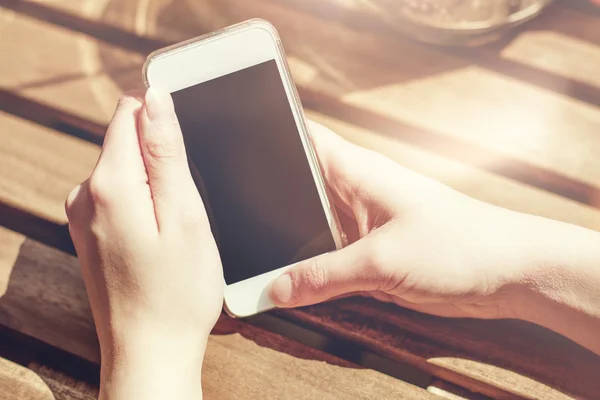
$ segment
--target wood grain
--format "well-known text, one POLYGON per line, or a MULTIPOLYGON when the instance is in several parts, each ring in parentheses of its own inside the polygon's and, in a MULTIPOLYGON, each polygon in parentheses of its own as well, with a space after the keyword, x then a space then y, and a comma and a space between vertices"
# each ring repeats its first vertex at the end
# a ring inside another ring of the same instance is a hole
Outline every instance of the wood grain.
MULTIPOLYGON (((463 59, 465 63, 482 67, 544 89, 561 94, 566 94, 573 99, 594 105, 600 104, 600 92, 594 82, 584 79, 591 76, 583 72, 583 80, 580 66, 568 70, 555 66, 547 68, 549 63, 543 62, 536 63, 504 56, 503 47, 512 45, 514 39, 518 40, 531 34, 549 32, 558 36, 584 40, 595 46, 600 42, 595 28, 599 16, 598 7, 590 4, 588 0, 574 0, 566 2, 556 2, 539 17, 504 36, 494 43, 473 49, 465 48, 436 48, 452 57, 463 59), (565 77, 572 78, 565 83, 565 77)), ((393 1, 382 0, 374 2, 350 2, 334 0, 323 1, 315 0, 284 0, 284 5, 333 23, 339 23, 357 32, 377 33, 379 35, 397 39, 402 45, 407 40, 399 26, 400 20, 393 17, 397 4, 393 1)), ((552 54, 547 56, 567 65, 572 62, 572 56, 577 54, 577 49, 553 46, 548 49, 552 54)), ((536 57, 539 53, 523 54, 524 58, 536 57)), ((428 64, 423 68, 432 68, 428 64)))
POLYGON ((54 395, 50 399, 61 400, 94 400, 98 398, 99 387, 95 386, 91 386, 84 382, 79 381, 67 375, 39 363, 34 362, 28 365, 29 371, 37 373, 54 395))
MULTIPOLYGON (((551 344, 541 341, 534 334, 498 346, 497 338, 489 333, 499 330, 497 325, 479 327, 481 350, 475 353, 473 343, 456 343, 458 351, 451 360, 429 361, 429 355, 447 351, 446 342, 456 335, 456 321, 422 320, 423 328, 416 335, 405 332, 406 319, 376 337, 373 326, 378 327, 381 321, 397 318, 402 313, 401 309, 380 313, 374 307, 354 313, 358 327, 335 324, 324 316, 337 314, 336 309, 327 308, 310 310, 294 317, 343 336, 351 332, 369 332, 360 336, 352 335, 351 339, 366 344, 385 355, 390 355, 428 370, 445 379, 493 396, 512 394, 526 395, 533 392, 540 398, 566 398, 547 385, 585 394, 594 393, 594 380, 583 382, 576 378, 593 372, 597 365, 587 363, 579 364, 570 356, 579 354, 576 345, 566 346, 557 359, 548 357, 556 350, 551 344), (386 342, 386 334, 395 338, 410 335, 415 346, 406 348, 404 344, 386 342), (432 342, 429 338, 439 327, 432 329, 431 322, 444 324, 448 338, 437 338, 432 342), (570 367, 556 371, 556 365, 560 365, 562 356, 572 360, 570 367), (529 359, 521 359, 524 349, 534 355, 529 359), (380 315, 378 319, 361 320, 364 315, 380 315), (491 356, 484 349, 495 347, 499 350, 491 356), (367 340, 373 337, 381 339, 381 346, 367 340), (507 371, 496 366, 501 364, 507 371)), ((26 148, 28 152, 19 159, 33 175, 37 174, 36 168, 47 168, 38 155, 48 148, 56 149, 52 157, 61 158, 64 170, 56 171, 57 176, 65 176, 64 193, 55 195, 55 187, 48 193, 35 180, 29 181, 30 189, 39 191, 30 202, 22 204, 21 208, 36 213, 54 209, 56 214, 49 218, 60 222, 65 221, 61 202, 71 186, 84 178, 86 169, 91 169, 98 147, 68 136, 60 135, 10 116, 4 115, 10 121, 14 138, 24 138, 26 145, 14 147, 26 148), (68 174, 76 160, 72 154, 77 154, 85 162, 75 168, 78 174, 68 174), (46 202, 57 202, 56 207, 47 207, 46 202)), ((16 301, 12 302, 10 296, 2 300, 10 306, 1 315, 25 333, 31 335, 44 331, 43 339, 54 345, 92 360, 98 356, 89 352, 96 349, 88 344, 96 339, 86 310, 78 314, 79 324, 71 324, 70 330, 83 339, 79 341, 65 340, 64 326, 52 317, 55 312, 47 309, 48 304, 76 310, 81 308, 76 304, 85 300, 83 290, 75 297, 71 286, 79 284, 79 277, 73 273, 67 263, 56 263, 63 266, 59 280, 68 284, 62 291, 53 288, 52 301, 48 300, 36 307, 40 313, 23 321, 18 305, 46 298, 34 287, 23 283, 16 301)), ((427 157, 417 150, 384 141, 379 144, 373 134, 348 128, 338 121, 336 127, 351 140, 365 142, 418 170, 430 168, 430 173, 474 193, 505 205, 512 198, 517 209, 528 194, 533 200, 543 192, 516 187, 520 196, 496 197, 504 193, 515 193, 515 189, 495 192, 489 188, 502 188, 502 181, 492 176, 478 175, 472 171, 431 156, 427 157)), ((546 202, 568 205, 564 216, 568 219, 581 214, 580 222, 600 226, 599 212, 557 197, 546 202)), ((50 261, 37 259, 27 259, 27 263, 41 269, 50 261)), ((328 125, 337 122, 311 115, 328 125)), ((7 250, 9 266, 16 254, 7 250)), ((27 178, 17 174, 20 184, 28 183, 27 178)), ((4 173, 1 178, 10 182, 11 174, 4 173)), ((546 211, 550 213, 557 210, 551 206, 546 211)), ((12 241, 18 243, 19 239, 12 234, 12 241)), ((527 204, 540 206, 534 200, 527 204)), ((55 163, 51 157, 48 162, 55 163)))
MULTIPOLYGON (((123 90, 109 76, 127 76, 132 88, 141 87, 140 66, 143 58, 140 54, 124 51, 114 47, 113 54, 118 65, 108 68, 101 66, 95 53, 102 50, 103 44, 94 38, 33 18, 19 14, 5 8, 0 8, 0 24, 3 37, 11 36, 11 40, 0 41, 0 49, 6 52, 0 78, 0 87, 46 105, 53 105, 59 110, 85 119, 95 123, 101 122, 104 126, 113 114, 115 101, 123 90), (29 51, 23 52, 22 43, 27 43, 29 51)), ((16 5, 22 3, 9 1, 5 6, 16 5)))
POLYGON ((411 363, 447 381, 494 398, 509 396, 520 396, 525 398, 556 399, 576 398, 593 399, 600 390, 600 385, 594 377, 600 369, 600 358, 557 334, 533 325, 519 321, 446 320, 417 313, 390 305, 385 305, 369 299, 356 298, 309 308, 301 311, 281 312, 285 314, 293 314, 293 318, 311 324, 314 328, 336 333, 347 339, 355 340, 373 350, 411 363))
POLYGON ((3 172, 0 176, 0 202, 10 205, 19 205, 21 209, 37 215, 49 221, 61 224, 67 222, 64 210, 64 200, 73 187, 87 178, 95 165, 99 154, 99 149, 97 145, 62 134, 0 111, 0 126, 2 126, 2 146, 0 150, 0 168, 3 172))
MULTIPOLYGON (((581 382, 574 377, 586 374, 590 365, 586 364, 556 373, 554 365, 558 360, 548 361, 546 354, 551 347, 546 343, 538 341, 534 334, 516 343, 509 343, 491 359, 485 357, 485 352, 471 353, 472 344, 456 344, 459 351, 452 362, 431 362, 426 355, 438 353, 437 349, 444 349, 444 340, 437 339, 432 342, 428 337, 430 320, 423 320, 426 328, 412 336, 415 347, 400 352, 401 345, 395 342, 387 347, 380 347, 379 351, 431 371, 444 379, 491 396, 529 396, 533 393, 538 398, 566 398, 568 393, 594 394, 593 380, 578 389, 567 382, 581 382), (529 362, 518 357, 525 349, 536 355, 529 362), (495 364, 510 366, 517 371, 503 370, 495 364), (522 365, 509 362, 513 358, 521 360, 522 365), (533 373, 534 379, 527 377, 533 373)), ((16 117, 3 114, 2 124, 11 128, 0 135, 12 134, 7 142, 15 153, 19 154, 18 167, 6 168, 1 176, 5 186, 22 185, 19 193, 1 192, 2 199, 27 212, 60 224, 66 222, 62 207, 63 199, 71 188, 87 176, 94 164, 99 150, 98 146, 26 122, 16 117), (63 181, 52 186, 36 177, 38 168, 42 177, 46 170, 51 170, 63 181), (28 176, 18 171, 31 171, 28 176)), ((418 148, 312 112, 310 116, 335 128, 351 140, 383 152, 398 161, 416 170, 434 177, 476 197, 507 207, 560 219, 598 229, 600 225, 600 211, 491 174, 423 151, 418 148)), ((28 335, 45 329, 45 338, 55 345, 90 359, 94 359, 89 346, 61 339, 64 333, 52 321, 36 315, 34 322, 26 326, 28 335)), ((378 325, 380 320, 369 320, 365 327, 337 325, 318 314, 318 310, 304 314, 303 321, 312 323, 317 327, 344 336, 353 331, 361 331, 378 325)), ((350 339, 376 347, 369 340, 375 332, 369 329, 369 334, 360 336, 352 335, 350 339)), ((496 345, 494 336, 486 336, 482 333, 483 348, 496 345)), ((7 313, 6 317, 21 326, 20 314, 7 313)), ((38 298, 38 292, 24 292, 19 295, 30 299, 38 298)), ((399 337, 407 333, 399 323, 394 334, 399 337)), ((455 321, 444 321, 451 336, 455 321)), ((79 335, 89 334, 89 329, 80 327, 79 335)), ((68 304, 67 293, 59 296, 68 304)), ((382 315, 381 320, 395 317, 382 315)), ((371 311, 365 309, 366 315, 371 315, 371 311)), ((486 329, 496 330, 495 325, 486 329)))
MULTIPOLYGON (((265 17, 273 22, 279 29, 293 66, 299 63, 307 68, 294 68, 296 80, 303 90, 330 96, 343 102, 398 121, 400 125, 408 125, 472 144, 471 154, 481 148, 493 152, 497 158, 487 156, 489 163, 510 162, 512 157, 597 187, 600 182, 600 166, 596 158, 589 156, 600 151, 600 142, 594 129, 600 121, 600 110, 596 107, 571 100, 568 87, 555 94, 503 73, 499 67, 493 70, 477 64, 476 55, 468 59, 413 43, 398 36, 377 35, 368 30, 357 32, 345 28, 343 16, 326 22, 321 18, 267 2, 255 1, 236 5, 220 2, 187 3, 175 0, 163 3, 156 2, 147 12, 144 34, 175 41, 255 16, 265 17)), ((539 21, 539 29, 545 31, 553 29, 557 36, 569 38, 564 26, 578 26, 580 32, 594 32, 599 20, 576 12, 552 9, 539 21)), ((569 77, 584 82, 589 80, 590 73, 572 66, 569 77)), ((561 54, 560 59, 576 59, 577 48, 570 51, 556 45, 554 54, 561 54)), ((373 6, 393 15, 396 2, 378 1, 373 6)), ((593 65, 600 61, 600 52, 587 51, 585 64, 593 65)), ((555 82, 558 88, 568 86, 571 81, 560 78, 555 82)), ((478 166, 482 168, 500 168, 479 159, 478 166)), ((600 49, 599 39, 589 43, 589 47, 600 49)), ((421 133, 424 141, 438 139, 434 136, 421 133)), ((495 49, 487 49, 482 54, 487 57, 495 49)), ((510 59, 520 62, 519 57, 513 55, 510 59)), ((123 12, 122 19, 132 18, 123 12)))
POLYGON ((441 397, 446 399, 453 400, 489 400, 490 398, 486 396, 472 392, 468 391, 465 389, 441 380, 434 380, 431 385, 427 389, 428 391, 441 397))
MULTIPOLYGON (((568 14, 572 23, 561 22, 560 14, 548 14, 538 26, 547 30, 560 23, 554 34, 522 33, 509 42, 477 52, 453 53, 419 45, 393 34, 348 24, 349 10, 337 7, 333 17, 311 10, 298 11, 289 6, 257 1, 227 7, 228 2, 154 2, 141 20, 134 2, 82 3, 81 8, 59 0, 34 8, 3 0, 8 9, 0 10, 3 33, 9 32, 15 42, 0 44, 2 52, 11 56, 0 82, 2 90, 70 116, 101 126, 106 125, 119 92, 138 83, 142 55, 151 45, 193 36, 258 14, 271 20, 280 28, 296 79, 315 118, 331 126, 355 142, 377 150, 418 171, 430 175, 470 195, 498 205, 600 229, 598 205, 599 162, 592 156, 598 151, 598 95, 593 71, 574 68, 567 60, 584 60, 594 66, 597 38, 592 29, 596 18, 577 12, 568 14), (553 50, 551 62, 546 62, 534 52, 553 50), (27 40, 32 50, 26 57, 18 43, 27 40), (60 56, 48 64, 45 60, 51 52, 60 56), (155 39, 137 39, 136 33, 155 39), (53 24, 39 21, 47 17, 53 24)), ((410 362, 449 381, 498 398, 594 398, 599 392, 593 373, 598 370, 597 359, 556 335, 511 322, 469 323, 424 317, 398 309, 381 308, 378 304, 349 301, 333 307, 323 306, 288 314, 317 328, 367 345, 374 350, 410 362), (344 319, 342 309, 353 318, 344 319)), ((24 182, 36 196, 24 197, 20 193, 0 193, 14 208, 60 224, 64 219, 61 202, 48 206, 66 192, 67 184, 49 190, 34 179, 2 172, 6 185, 24 182)), ((22 155, 25 164, 38 165, 36 143, 23 135, 28 151, 22 155)), ((90 165, 80 164, 77 180, 89 173, 90 165)), ((20 122, 11 121, 14 131, 33 129, 20 122)), ((53 138, 45 147, 61 149, 60 139, 53 138)), ((41 155, 42 168, 54 161, 41 155)), ((78 183, 69 172, 65 179, 78 183)))
MULTIPOLYGON (((329 96, 340 101, 334 118, 350 119, 358 109, 371 112, 369 125, 364 127, 406 140, 408 132, 415 144, 448 157, 596 206, 599 199, 597 163, 591 155, 599 141, 592 128, 600 117, 596 108, 571 99, 571 80, 553 76, 553 85, 566 90, 553 92, 529 84, 538 76, 544 76, 544 71, 538 69, 525 76, 516 75, 499 50, 489 47, 476 56, 443 52, 394 36, 366 30, 356 32, 346 26, 345 17, 333 22, 318 12, 299 12, 290 7, 256 1, 230 7, 226 4, 209 2, 189 4, 181 0, 153 3, 144 13, 131 3, 107 2, 105 7, 83 7, 73 18, 55 16, 56 10, 49 8, 45 15, 39 5, 27 2, 13 8, 40 18, 49 14, 57 22, 86 33, 72 35, 81 43, 80 64, 89 66, 113 84, 99 86, 97 74, 79 73, 93 91, 97 103, 113 103, 117 94, 112 87, 128 88, 139 84, 139 76, 132 72, 135 63, 141 64, 138 52, 145 53, 150 45, 129 40, 132 32, 162 39, 155 41, 156 47, 257 15, 270 19, 280 28, 297 81, 304 93, 314 96, 329 96), (95 43, 87 34, 101 36, 95 43), (388 127, 389 122, 397 124, 395 132, 388 127), (106 20, 104 30, 98 25, 106 20)), ((593 20, 580 13, 566 11, 574 22, 591 29, 593 20)), ((30 81, 32 74, 23 72, 30 81)), ((583 72, 580 79, 590 75, 583 72)))
MULTIPOLYGON (((112 106, 116 100, 120 92, 119 90, 120 86, 115 89, 114 84, 103 86, 100 89, 92 83, 95 77, 88 78, 82 78, 78 85, 72 85, 74 89, 78 92, 77 97, 84 96, 89 93, 90 88, 96 88, 100 91, 95 95, 100 99, 105 99, 96 103, 82 103, 74 101, 72 94, 59 86, 57 87, 52 86, 47 88, 44 93, 47 92, 48 96, 39 97, 31 95, 46 104, 51 102, 55 105, 55 109, 69 108, 71 112, 75 113, 83 118, 87 115, 94 115, 95 119, 103 121, 101 123, 106 124, 112 110, 112 106), (99 103, 106 104, 111 104, 109 111, 103 114, 102 110, 98 105, 99 103)), ((516 186, 509 181, 500 179, 491 179, 487 185, 490 189, 503 197, 514 196, 513 200, 509 202, 505 202, 503 198, 495 202, 511 208, 536 213, 535 208, 544 209, 543 215, 565 220, 565 217, 571 214, 576 207, 571 207, 569 202, 553 201, 548 202, 546 199, 551 199, 555 196, 547 196, 541 195, 530 198, 526 201, 521 201, 521 205, 514 206, 509 203, 518 203, 520 193, 513 191, 517 187, 525 187, 527 191, 530 191, 528 186, 516 186), (496 188, 495 183, 501 181, 506 182, 496 188), (502 192, 507 192, 503 196, 502 192)), ((74 34, 62 36, 64 32, 54 32, 54 36, 51 33, 57 29, 51 26, 37 26, 31 21, 19 14, 13 18, 18 18, 25 19, 28 27, 24 32, 29 32, 29 29, 37 29, 40 33, 39 37, 47 36, 51 37, 58 36, 62 39, 56 41, 55 47, 66 53, 74 51, 72 42, 82 42, 86 46, 95 46, 104 51, 110 48, 114 59, 119 59, 119 53, 113 48, 116 46, 106 46, 96 43, 95 45, 84 35, 78 36, 74 34), (60 45, 64 42, 70 45, 60 45)), ((410 57, 411 62, 410 65, 404 67, 404 70, 408 69, 417 71, 419 67, 423 68, 423 65, 437 65, 434 58, 435 54, 430 48, 429 50, 422 50, 421 53, 426 52, 427 58, 422 53, 420 57, 410 57)), ((578 193, 590 203, 596 203, 596 189, 593 187, 586 189, 580 193, 581 186, 572 190, 578 193)), ((578 212, 581 217, 576 217, 574 222, 591 225, 585 221, 594 221, 598 219, 595 217, 587 217, 578 212)), ((388 143, 393 143, 397 142, 400 147, 409 135, 397 135, 398 137, 392 137, 388 143)), ((382 47, 375 47, 377 36, 371 35, 370 42, 362 39, 366 43, 361 47, 367 49, 372 46, 376 49, 382 47)), ((467 183, 471 181, 471 177, 464 177, 465 182, 461 184, 461 176, 453 177, 451 184, 460 184, 464 187, 467 183)), ((346 118, 350 118, 353 114, 341 112, 337 114, 335 118, 329 118, 332 120, 342 120, 346 118)), ((482 168, 472 169, 467 165, 464 169, 474 171, 473 175, 488 177, 495 175, 477 172, 482 168)), ((369 75, 367 70, 364 66, 357 71, 357 75, 361 73, 365 75, 369 75)), ((20 79, 26 81, 36 78, 36 76, 24 75, 20 79)), ((371 129, 363 127, 361 131, 373 131, 377 132, 377 126, 372 126, 371 129)), ((416 149, 424 146, 417 142, 413 142, 411 147, 416 149)), ((321 80, 314 83, 317 86, 327 86, 325 81, 321 80)), ((324 104, 317 101, 314 105, 315 108, 325 108, 324 104)), ((465 164, 458 160, 452 160, 460 162, 456 163, 450 162, 446 165, 458 165, 465 164)), ((501 161, 499 165, 487 166, 491 168, 503 168, 501 161)), ((380 136, 391 136, 390 130, 388 130, 380 136)), ((534 184, 538 178, 532 176, 530 185, 534 184)), ((443 158, 448 158, 447 154, 453 152, 450 148, 443 156, 443 158)), ((584 153, 579 156, 583 160, 589 160, 584 153)), ((466 192, 477 197, 478 193, 471 193, 467 188, 466 192)), ((311 75, 308 73, 300 73, 299 77, 311 75)), ((552 176, 545 176, 544 180, 552 180, 552 176)), ((422 152, 426 158, 430 151, 422 152)), ((430 143, 437 143, 437 141, 424 141, 430 143)), ((509 163, 505 168, 511 168, 511 164, 509 163)), ((430 172, 438 168, 429 168, 430 172)), ((362 145, 369 145, 364 140, 362 145)), ((413 44, 415 50, 420 48, 413 44)), ((354 124, 347 125, 351 127, 357 125, 354 124)), ((121 82, 121 81, 115 78, 116 82, 121 82)), ((124 19, 128 14, 124 13, 124 19)), ((17 23, 13 21, 11 26, 17 23)), ((386 149, 383 145, 380 149, 386 149)), ((485 190, 477 191, 485 193, 485 190)), ((592 222, 591 226, 597 226, 592 222)), ((310 67, 311 64, 304 63, 310 67)), ((349 37, 354 40, 354 36, 349 37)), ((477 154, 477 152, 472 152, 472 154, 477 154)), ((375 135, 369 135, 373 138, 375 135)), ((585 207, 579 210, 585 210, 585 207)), ((581 148, 580 144, 576 145, 581 148)), ((449 183, 447 179, 445 182, 449 183)), ((493 196, 487 196, 488 198, 493 196)), ((294 58, 299 59, 299 57, 294 58)))
POLYGON ((350 141, 359 145, 376 151, 387 156, 405 167, 435 179, 467 195, 492 204, 517 211, 537 215, 578 225, 600 231, 600 212, 594 208, 553 193, 549 193, 532 186, 523 184, 519 182, 440 155, 424 150, 419 146, 390 137, 320 113, 308 111, 306 116, 329 127, 350 141))
MULTIPOLYGON (((353 364, 255 327, 223 315, 209 341, 203 372, 203 384, 205 396, 212 399, 237 398, 255 398, 278 399, 284 397, 307 399, 319 397, 337 399, 373 399, 378 398, 433 399, 438 398, 424 390, 375 371, 360 368, 353 364)), ((15 234, 0 227, 0 254, 11 256, 0 265, 9 266, 16 250, 18 255, 11 269, 8 289, 0 301, 0 324, 92 362, 100 362, 95 330, 77 260, 71 256, 28 239, 23 242, 17 250, 11 248, 15 243, 15 234)))
POLYGON ((2 385, 0 398, 74 400, 89 400, 98 398, 99 377, 99 366, 82 360, 61 350, 51 347, 44 343, 2 326, 0 330, 0 354, 1 360, 0 373, 6 375, 6 385, 2 385), (10 379, 19 381, 11 384, 10 379))
POLYGON ((42 400, 54 400, 55 398, 52 391, 42 379, 33 371, 3 358, 0 358, 0 399, 5 400, 21 399, 42 400))

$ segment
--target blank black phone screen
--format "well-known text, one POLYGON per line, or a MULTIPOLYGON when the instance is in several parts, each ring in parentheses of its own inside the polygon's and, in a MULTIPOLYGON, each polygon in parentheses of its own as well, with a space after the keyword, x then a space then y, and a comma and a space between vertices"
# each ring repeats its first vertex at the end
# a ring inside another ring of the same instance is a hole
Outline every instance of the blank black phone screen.
POLYGON ((173 93, 175 107, 183 133, 191 171, 204 202, 223 265, 226 283, 231 284, 322 253, 335 250, 335 245, 309 164, 275 60, 271 60, 173 93))

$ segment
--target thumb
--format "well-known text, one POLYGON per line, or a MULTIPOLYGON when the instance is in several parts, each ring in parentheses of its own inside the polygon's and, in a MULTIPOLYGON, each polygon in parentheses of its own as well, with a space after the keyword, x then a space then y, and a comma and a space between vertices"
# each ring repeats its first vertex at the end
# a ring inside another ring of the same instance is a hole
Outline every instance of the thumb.
POLYGON ((286 272, 274 280, 269 289, 270 298, 277 307, 296 307, 314 304, 345 294, 355 292, 380 290, 388 280, 376 261, 372 237, 367 236, 343 249, 314 257, 291 266, 286 272))
POLYGON ((148 176, 148 182, 152 195, 158 224, 167 223, 179 209, 177 203, 181 201, 182 193, 188 185, 194 186, 189 170, 183 138, 170 94, 149 88, 145 96, 145 104, 141 113, 139 134, 141 151, 148 176))

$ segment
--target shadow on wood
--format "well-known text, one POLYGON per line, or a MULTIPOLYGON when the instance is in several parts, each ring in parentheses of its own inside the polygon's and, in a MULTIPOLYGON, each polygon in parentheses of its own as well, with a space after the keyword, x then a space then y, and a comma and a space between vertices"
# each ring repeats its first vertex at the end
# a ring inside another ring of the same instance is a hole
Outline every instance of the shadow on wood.
MULTIPOLYGON (((147 37, 141 37, 121 27, 134 27, 139 16, 134 3, 113 1, 108 3, 99 21, 86 19, 40 4, 0 0, 16 11, 68 27, 100 39, 96 49, 104 69, 114 82, 125 90, 139 85, 141 65, 119 53, 122 48, 144 53, 174 41, 184 39, 257 15, 272 19, 280 28, 289 56, 317 70, 317 81, 304 84, 299 82, 300 94, 307 108, 448 157, 569 198, 596 208, 600 207, 600 189, 589 184, 457 138, 412 125, 336 98, 346 93, 443 73, 477 63, 493 70, 517 77, 529 83, 570 95, 600 105, 600 90, 586 83, 571 80, 498 56, 501 48, 441 50, 451 56, 440 56, 439 50, 388 34, 389 39, 369 39, 373 35, 361 32, 355 37, 347 37, 349 31, 337 29, 338 25, 360 20, 363 25, 358 28, 378 32, 377 16, 359 14, 349 9, 331 11, 327 7, 340 7, 329 2, 324 13, 314 2, 287 1, 306 12, 299 14, 282 7, 260 3, 233 7, 221 2, 203 2, 202 7, 180 0, 156 2, 149 8, 145 26, 147 37), (338 15, 340 20, 324 28, 323 19, 338 15), (344 44, 354 40, 352 55, 344 44), (373 73, 372 65, 377 65, 377 73, 373 73)), ((31 101, 10 92, 0 92, 0 106, 21 116, 99 143, 104 127, 31 101)))
POLYGON ((390 304, 385 304, 369 298, 357 297, 327 303, 298 310, 279 311, 282 317, 300 321, 322 331, 335 333, 348 340, 354 340, 374 352, 406 361, 448 381, 473 390, 473 382, 467 382, 464 375, 479 376, 491 386, 498 385, 493 376, 511 376, 515 386, 504 392, 488 392, 486 387, 480 388, 484 394, 492 397, 515 396, 513 390, 524 384, 536 389, 531 392, 534 398, 566 398, 570 396, 592 400, 600 390, 600 382, 594 378, 600 369, 600 358, 596 355, 554 332, 522 321, 504 320, 449 319, 419 313, 390 304), (470 370, 475 374, 463 374, 470 370))
MULTIPOLYGON (((98 376, 99 348, 93 321, 78 262, 71 256, 27 238, 20 246, 18 255, 14 263, 6 292, 0 299, 0 337, 5 337, 0 349, 0 355, 26 366, 35 361, 49 368, 57 378, 47 384, 52 388, 62 375, 77 377, 97 386, 98 376)), ((266 371, 270 368, 282 368, 277 363, 297 364, 304 372, 324 369, 322 362, 347 369, 363 369, 353 363, 250 324, 242 320, 235 320, 223 314, 216 326, 209 342, 209 353, 206 369, 211 372, 202 375, 210 381, 207 385, 222 385, 215 378, 228 373, 228 368, 234 368, 233 375, 243 373, 242 367, 246 369, 255 362, 260 371, 266 371), (236 352, 229 356, 226 364, 219 366, 214 362, 224 362, 219 352, 226 348, 236 352), (305 360, 310 362, 298 362, 293 360, 305 360)), ((420 374, 417 370, 412 376, 420 376, 422 387, 426 387, 431 378, 426 374, 420 374)), ((382 375, 392 390, 394 380, 382 375)), ((342 375, 342 370, 326 369, 342 375)), ((354 388, 346 386, 350 393, 354 388)), ((294 379, 305 379, 300 375, 294 379)), ((366 372, 369 376, 375 372, 366 372)))

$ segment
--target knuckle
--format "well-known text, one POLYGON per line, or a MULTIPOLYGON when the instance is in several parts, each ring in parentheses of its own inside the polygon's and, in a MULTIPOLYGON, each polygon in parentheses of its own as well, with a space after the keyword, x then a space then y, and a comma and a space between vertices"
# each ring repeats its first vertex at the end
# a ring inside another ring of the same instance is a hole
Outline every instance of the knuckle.
POLYGON ((111 184, 110 178, 105 172, 101 172, 95 171, 90 177, 87 182, 87 186, 91 201, 95 205, 101 205, 109 203, 114 199, 114 191, 115 193, 114 185, 111 184))
POLYGON ((326 273, 325 268, 322 262, 322 257, 315 257, 307 262, 307 266, 303 269, 301 279, 307 289, 314 292, 319 292, 323 290, 327 285, 326 273))
POLYGON ((156 134, 147 139, 145 144, 148 155, 155 159, 173 159, 183 157, 184 153, 184 148, 180 138, 174 138, 157 134, 156 134))
POLYGON ((75 218, 76 210, 75 203, 80 187, 81 186, 78 186, 73 189, 72 189, 65 200, 65 204, 64 205, 66 214, 68 219, 71 220, 74 216, 75 218))
POLYGON ((166 114, 152 120, 146 127, 145 132, 142 136, 142 141, 147 152, 151 157, 160 159, 177 158, 185 157, 185 150, 183 138, 177 117, 174 112, 166 114))

